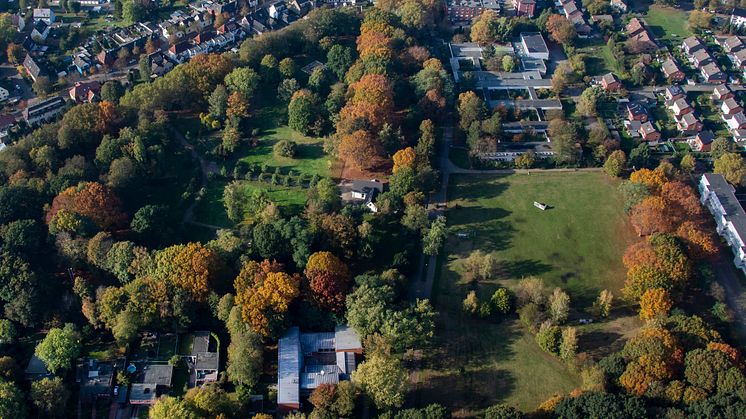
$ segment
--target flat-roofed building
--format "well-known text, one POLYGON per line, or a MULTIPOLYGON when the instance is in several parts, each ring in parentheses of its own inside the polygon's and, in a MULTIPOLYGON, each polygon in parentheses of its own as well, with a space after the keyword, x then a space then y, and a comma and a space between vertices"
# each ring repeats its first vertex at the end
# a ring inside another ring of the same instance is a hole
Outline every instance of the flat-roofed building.
POLYGON ((735 194, 735 188, 728 183, 721 174, 707 173, 701 176, 699 184, 700 201, 711 213, 716 223, 716 232, 723 237, 730 247, 734 256, 733 261, 736 267, 746 274, 746 214, 743 209, 735 194))
POLYGON ((538 32, 520 33, 521 44, 523 51, 527 56, 538 59, 549 60, 549 51, 542 34, 538 32))
POLYGON ((308 333, 301 333, 298 327, 291 328, 278 342, 278 380, 277 403, 279 412, 286 412, 301 409, 301 398, 308 395, 321 384, 337 384, 341 380, 347 380, 357 365, 357 355, 362 354, 362 346, 359 335, 351 328, 345 325, 336 327, 334 332, 308 333))

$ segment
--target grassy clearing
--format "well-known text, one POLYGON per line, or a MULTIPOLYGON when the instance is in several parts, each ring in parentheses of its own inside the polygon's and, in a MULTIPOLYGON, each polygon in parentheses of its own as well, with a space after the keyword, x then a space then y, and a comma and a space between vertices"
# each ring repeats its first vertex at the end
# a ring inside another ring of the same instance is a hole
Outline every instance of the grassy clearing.
MULTIPOLYGON (((483 321, 471 319, 461 314, 459 293, 439 299, 437 306, 441 314, 438 326, 438 350, 429 357, 419 379, 416 395, 419 406, 438 402, 449 407, 456 417, 475 417, 484 409, 496 403, 504 403, 515 406, 524 411, 532 411, 542 402, 556 393, 566 393, 580 385, 579 377, 568 370, 562 362, 541 350, 529 333, 514 320, 487 324, 483 321)), ((442 296, 448 291, 458 292, 452 284, 442 286, 439 292, 442 296)))
POLYGON ((544 278, 548 285, 564 287, 575 299, 593 299, 601 289, 619 290, 625 275, 621 257, 627 245, 634 239, 622 208, 621 197, 616 194, 616 183, 601 173, 534 173, 530 175, 490 176, 453 176, 451 189, 453 195, 449 198, 453 207, 447 214, 451 232, 468 232, 473 238, 453 243, 444 273, 452 277, 460 277, 462 259, 476 248, 491 252, 504 264, 500 281, 515 280, 525 276, 536 275, 544 278), (534 200, 548 204, 551 208, 544 212, 533 207, 534 200))
POLYGON ((688 13, 680 9, 656 5, 651 5, 644 17, 649 28, 655 37, 661 40, 671 42, 679 42, 693 34, 688 28, 688 13))
POLYGON ((583 53, 587 55, 586 64, 586 73, 590 76, 596 76, 605 74, 611 72, 618 74, 622 72, 618 61, 613 56, 610 49, 602 39, 579 40, 578 53, 583 53))
MULTIPOLYGON (((299 213, 305 206, 307 199, 307 191, 297 186, 290 187, 255 181, 241 181, 242 187, 242 193, 248 196, 258 189, 266 191, 271 201, 275 203, 283 214, 292 215, 299 213)), ((227 216, 223 200, 223 193, 228 181, 222 180, 213 180, 208 185, 199 203, 195 208, 194 215, 197 222, 216 226, 229 228, 233 226, 232 221, 227 216)))
MULTIPOLYGON (((573 301, 573 309, 580 311, 588 307, 601 289, 608 288, 617 294, 624 280, 624 270, 621 260, 626 245, 634 240, 613 181, 601 173, 579 172, 500 176, 451 176, 448 217, 450 235, 434 287, 434 304, 439 313, 436 349, 427 354, 415 394, 418 406, 433 402, 445 403, 459 417, 475 416, 494 403, 506 403, 530 412, 553 394, 569 392, 580 385, 579 375, 557 359, 542 351, 516 318, 478 320, 464 314, 461 307, 463 298, 471 290, 476 290, 480 299, 486 300, 498 286, 513 286, 522 276, 535 275, 544 279, 548 287, 558 286, 568 291, 573 301), (463 259, 477 248, 494 254, 501 263, 498 278, 472 285, 463 278, 463 259), (533 207, 533 201, 544 202, 552 207, 545 212, 533 207), (459 238, 452 233, 468 233, 468 239, 459 238)), ((610 347, 618 347, 639 322, 625 311, 608 323, 581 327, 580 349, 596 357, 610 347)))

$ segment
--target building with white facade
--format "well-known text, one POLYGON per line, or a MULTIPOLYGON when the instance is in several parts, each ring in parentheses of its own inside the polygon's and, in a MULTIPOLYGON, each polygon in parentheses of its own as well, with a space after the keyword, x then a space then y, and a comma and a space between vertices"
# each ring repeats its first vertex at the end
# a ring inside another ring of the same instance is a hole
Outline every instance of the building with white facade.
POLYGON ((732 13, 730 21, 731 25, 735 27, 741 27, 746 25, 746 10, 739 8, 735 8, 732 13))
POLYGON ((712 213, 717 225, 717 233, 722 236, 731 248, 734 256, 733 261, 736 267, 746 274, 746 214, 735 195, 735 190, 725 179, 722 175, 711 173, 705 173, 699 182, 700 202, 712 213))

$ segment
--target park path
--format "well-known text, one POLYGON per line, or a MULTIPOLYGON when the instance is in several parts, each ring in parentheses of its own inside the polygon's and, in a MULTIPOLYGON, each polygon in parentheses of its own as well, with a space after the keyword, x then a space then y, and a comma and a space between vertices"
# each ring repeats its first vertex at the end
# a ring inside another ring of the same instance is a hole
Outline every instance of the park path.
MULTIPOLYGON (((187 141, 183 134, 176 129, 171 127, 172 132, 183 148, 189 151, 192 159, 198 162, 200 167, 200 185, 199 190, 205 189, 207 185, 208 176, 216 172, 215 163, 213 162, 208 162, 199 155, 192 144, 187 141)), ((185 211, 182 220, 182 224, 189 224, 209 228, 216 230, 222 229, 223 227, 194 221, 194 210, 199 202, 195 198, 185 211)))

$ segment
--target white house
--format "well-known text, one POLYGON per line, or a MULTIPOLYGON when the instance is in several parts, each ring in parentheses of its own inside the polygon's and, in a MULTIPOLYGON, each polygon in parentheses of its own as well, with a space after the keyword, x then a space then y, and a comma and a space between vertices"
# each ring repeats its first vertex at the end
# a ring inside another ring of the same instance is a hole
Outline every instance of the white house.
POLYGON ((700 201, 712 213, 717 225, 717 233, 724 238, 731 248, 734 255, 734 265, 746 274, 746 215, 735 194, 735 189, 726 181, 722 175, 711 173, 705 173, 699 183, 700 201))
POLYGON ((549 50, 541 33, 535 32, 530 33, 521 33, 520 35, 522 48, 525 54, 530 57, 545 60, 549 60, 549 50))
POLYGON ((31 33, 31 38, 36 41, 42 41, 46 40, 49 34, 50 30, 50 26, 46 23, 41 20, 34 23, 33 29, 31 33))
POLYGON ((37 8, 33 10, 33 18, 34 22, 43 21, 49 25, 55 22, 55 15, 52 9, 48 8, 37 8))
POLYGON ((730 21, 732 26, 739 27, 746 25, 746 10, 739 8, 734 8, 731 17, 730 21))
POLYGON ((611 0, 610 3, 611 7, 615 8, 624 13, 628 12, 628 6, 624 0, 611 0))
POLYGON ((275 3, 270 6, 268 10, 270 17, 274 19, 278 19, 281 13, 288 9, 284 1, 280 1, 276 3, 275 3))
POLYGON ((379 211, 375 203, 376 199, 379 194, 383 193, 383 184, 378 181, 353 181, 352 183, 351 194, 352 198, 358 200, 364 200, 363 204, 372 212, 375 213, 379 211))

